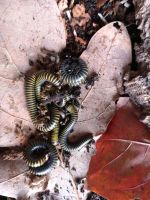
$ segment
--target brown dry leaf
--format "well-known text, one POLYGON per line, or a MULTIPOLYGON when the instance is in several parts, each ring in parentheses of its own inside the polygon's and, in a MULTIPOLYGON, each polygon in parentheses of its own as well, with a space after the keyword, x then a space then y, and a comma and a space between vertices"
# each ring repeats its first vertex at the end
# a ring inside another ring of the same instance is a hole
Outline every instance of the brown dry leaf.
POLYGON ((86 90, 84 86, 82 87, 80 100, 81 100, 83 108, 79 109, 79 115, 78 122, 75 128, 75 133, 91 133, 97 135, 105 131, 108 123, 111 119, 115 111, 116 106, 115 101, 118 97, 122 87, 122 81, 124 74, 128 69, 128 65, 131 61, 132 58, 131 53, 131 44, 129 36, 125 27, 121 22, 117 22, 120 26, 119 30, 113 26, 114 22, 105 26, 98 31, 92 38, 88 45, 86 50, 82 53, 81 57, 87 64, 89 68, 89 74, 95 72, 99 74, 99 80, 95 82, 95 85, 86 90))
MULTIPOLYGON (((103 6, 107 1, 108 0, 97 0, 97 5, 96 3, 97 8, 99 8, 103 6)), ((113 0, 109 0, 110 4, 113 0)))
POLYGON ((120 98, 117 104, 117 111, 111 122, 108 127, 107 131, 103 135, 96 143, 96 154, 91 160, 89 169, 87 177, 88 183, 89 188, 93 191, 100 195, 104 196, 110 200, 131 200, 135 199, 148 200, 150 195, 150 189, 149 191, 150 181, 149 177, 150 167, 150 137, 148 128, 138 120, 139 111, 129 100, 129 98, 120 98))
POLYGON ((97 7, 98 8, 99 8, 105 4, 106 0, 98 0, 96 5, 97 7))
POLYGON ((82 17, 78 18, 73 18, 71 24, 73 26, 77 26, 75 25, 82 26, 84 27, 85 26, 88 21, 89 23, 89 21, 91 18, 89 14, 88 13, 84 13, 86 14, 82 15, 82 17))
POLYGON ((4 196, 17 197, 19 196, 17 195, 22 195, 21 193, 25 194, 27 192, 27 188, 29 188, 30 187, 26 184, 25 183, 25 177, 24 172, 27 171, 27 166, 25 163, 25 161, 17 160, 13 161, 7 160, 2 161, 1 159, 0 172, 0 194, 3 194, 4 196))
POLYGON ((86 45, 87 42, 80 37, 75 37, 75 41, 80 43, 82 45, 86 45))
POLYGON ((72 11, 73 17, 77 18, 83 16, 85 13, 85 8, 83 4, 77 4, 73 7, 72 11))
POLYGON ((9 165, 7 162, 6 166, 7 166, 5 174, 5 176, 7 171, 7 175, 10 171, 10 174, 11 176, 5 177, 0 183, 0 193, 6 196, 12 197, 18 199, 28 199, 28 197, 35 193, 39 191, 45 190, 45 188, 44 186, 46 183, 47 182, 46 177, 33 177, 33 179, 24 172, 28 169, 27 168, 24 161, 16 161, 14 162, 13 160, 12 164, 9 160, 9 165), (10 169, 12 168, 12 165, 15 173, 14 177, 13 175, 12 177, 12 172, 10 169), (18 169, 18 174, 16 174, 16 172, 18 169), (8 178, 7 179, 7 180, 4 179, 8 178), (22 174, 21 172, 22 170, 22 174))
POLYGON ((85 26, 88 21, 89 23, 89 21, 91 18, 89 14, 85 12, 85 8, 83 4, 76 4, 73 8, 72 10, 73 18, 71 22, 71 24, 73 27, 77 25, 80 26, 85 26))

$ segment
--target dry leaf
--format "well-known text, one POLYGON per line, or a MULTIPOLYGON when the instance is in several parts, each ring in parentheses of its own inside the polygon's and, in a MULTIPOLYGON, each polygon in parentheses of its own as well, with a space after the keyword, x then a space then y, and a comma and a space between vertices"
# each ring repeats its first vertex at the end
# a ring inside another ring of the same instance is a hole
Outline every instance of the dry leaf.
POLYGON ((138 120, 137 115, 137 111, 129 101, 128 98, 121 98, 118 104, 118 108, 117 112, 115 116, 109 125, 108 129, 98 141, 96 145, 97 149, 96 155, 92 158, 89 169, 88 174, 88 180, 89 188, 95 192, 111 200, 124 200, 135 199, 148 200, 150 195, 150 189, 149 191, 150 183, 149 175, 150 169, 150 136, 147 128, 138 120))
POLYGON ((91 18, 89 14, 85 12, 85 8, 83 4, 76 4, 73 8, 72 10, 73 16, 71 23, 71 24, 74 28, 76 25, 81 26, 83 26, 83 30, 84 28, 91 18))
POLYGON ((30 119, 26 106, 24 94, 24 83, 23 79, 17 80, 15 79, 23 73, 30 69, 29 63, 29 59, 35 57, 42 47, 52 50, 59 51, 65 46, 65 31, 61 17, 55 1, 46 1, 40 0, 32 2, 28 1, 21 1, 17 0, 13 1, 7 0, 0 2, 0 13, 1 11, 0 30, 1 30, 0 37, 1 44, 0 51, 0 80, 1 90, 0 97, 1 101, 0 106, 0 121, 1 123, 0 146, 9 146, 18 145, 24 143, 27 137, 34 132, 34 128, 30 119), (50 10, 56 11, 51 13, 50 10))
POLYGON ((83 30, 84 28, 91 18, 89 14, 87 13, 84 14, 84 16, 83 14, 81 18, 73 18, 71 24, 74 28, 76 25, 81 26, 83 26, 83 30))
POLYGON ((113 25, 115 23, 110 23, 102 28, 93 36, 88 45, 86 50, 82 53, 81 58, 87 63, 89 70, 89 74, 95 72, 99 74, 99 80, 95 82, 95 85, 87 90, 86 91, 85 86, 82 87, 81 92, 81 100, 83 108, 79 109, 79 115, 78 122, 75 127, 75 133, 93 133, 95 136, 105 131, 108 123, 111 119, 114 114, 116 106, 115 107, 115 102, 119 95, 119 93, 122 87, 122 79, 125 73, 128 69, 128 65, 131 61, 131 44, 129 36, 125 27, 122 23, 118 22, 120 26, 120 30, 116 29, 113 25))
MULTIPOLYGON (((106 2, 106 0, 97 0, 97 5, 96 3, 97 8, 99 8, 103 6, 106 2)), ((112 0, 109 1, 111 2, 112 0)))
POLYGON ((80 43, 82 45, 86 45, 86 41, 84 40, 80 37, 75 37, 75 41, 80 43))
POLYGON ((68 0, 60 0, 58 4, 58 7, 61 13, 66 9, 68 8, 68 0))
POLYGON ((83 16, 85 13, 85 8, 83 4, 77 4, 73 7, 72 11, 73 17, 77 18, 83 16))

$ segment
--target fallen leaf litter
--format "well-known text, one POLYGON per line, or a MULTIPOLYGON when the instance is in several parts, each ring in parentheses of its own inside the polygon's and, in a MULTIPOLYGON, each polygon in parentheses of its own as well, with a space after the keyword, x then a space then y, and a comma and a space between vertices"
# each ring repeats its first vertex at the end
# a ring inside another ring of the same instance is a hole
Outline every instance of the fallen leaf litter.
MULTIPOLYGON (((76 36, 76 40, 78 44, 79 42, 80 46, 79 44, 78 48, 72 48, 72 50, 70 51, 70 48, 69 51, 71 52, 72 52, 74 51, 74 55, 80 55, 80 54, 86 47, 87 42, 86 42, 81 38, 83 37, 79 38, 81 37, 77 38, 76 36)), ((91 32, 89 33, 89 37, 86 38, 90 38, 96 30, 100 29, 98 28, 100 27, 96 25, 96 27, 94 24, 92 30, 89 25, 88 28, 89 26, 89 30, 91 29, 91 32), (95 26, 95 30, 93 32, 94 27, 95 26)), ((106 22, 106 20, 103 21, 104 25, 106 23, 110 20, 105 16, 104 18, 102 13, 101 16, 99 13, 98 17, 99 15, 101 19, 105 19, 106 19, 107 18, 107 20, 106 22)), ((87 9, 86 7, 87 10, 91 10, 90 13, 92 10, 94 8, 93 12, 94 11, 95 13, 95 9, 94 7, 90 6, 92 7, 89 9, 88 6, 89 4, 88 1, 84 1, 88 4, 84 4, 87 5, 87 9)), ((111 16, 111 12, 110 14, 108 10, 107 13, 105 13, 103 14, 109 16, 109 13, 111 16)), ((109 4, 109 2, 108 1, 105 5, 106 7, 112 3, 109 4)), ((94 19, 95 15, 96 16, 94 13, 93 17, 94 15, 93 19, 95 20, 99 19, 97 18, 94 19)), ((73 46, 77 43, 74 43, 73 45, 73 42, 72 41, 73 46)), ((56 59, 53 57, 52 55, 52 59, 56 59)), ((30 64, 33 64, 31 61, 30 64)), ((92 84, 93 84, 92 80, 91 83, 92 84)), ((85 23, 87 23, 86 20, 85 23)), ((44 67, 44 66, 45 65, 41 66, 44 67)), ((86 10, 85 13, 87 12, 86 10)), ((75 30, 74 33, 76 32, 75 30)), ((63 54, 66 55, 67 55, 67 54, 63 54)), ((70 54, 69 52, 69 56, 70 54)), ((88 85, 87 87, 89 87, 88 85)), ((71 40, 70 41, 71 43, 71 40)), ((96 82, 95 83, 96 85, 96 82)))

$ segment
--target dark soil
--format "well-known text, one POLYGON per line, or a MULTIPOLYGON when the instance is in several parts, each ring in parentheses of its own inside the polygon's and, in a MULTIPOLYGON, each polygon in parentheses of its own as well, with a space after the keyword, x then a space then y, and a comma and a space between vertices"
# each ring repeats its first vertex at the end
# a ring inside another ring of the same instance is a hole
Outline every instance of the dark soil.
POLYGON ((69 168, 70 166, 70 162, 69 162, 71 154, 69 152, 63 151, 63 163, 64 163, 66 168, 69 168))
MULTIPOLYGON (((129 33, 131 39, 132 45, 132 50, 133 60, 131 65, 131 69, 133 70, 137 70, 138 66, 136 60, 134 49, 134 44, 137 43, 141 43, 140 32, 137 28, 136 22, 135 19, 135 11, 133 2, 130 0, 127 1, 128 5, 128 7, 124 4, 120 3, 120 1, 118 0, 111 1, 107 0, 103 5, 99 6, 98 0, 75 0, 74 6, 79 4, 83 4, 85 7, 85 11, 89 14, 91 18, 84 26, 85 27, 77 25, 73 26, 72 26, 66 14, 66 12, 64 12, 64 16, 66 23, 68 37, 67 38, 67 45, 66 49, 62 52, 63 57, 73 56, 77 57, 81 55, 81 53, 85 50, 87 46, 89 41, 94 34, 107 23, 115 21, 120 21, 124 23, 129 33), (77 36, 78 37, 85 41, 85 43, 81 43, 76 41, 76 37, 73 32, 75 29, 77 36)), ((74 7, 71 9, 73 10, 74 7)))

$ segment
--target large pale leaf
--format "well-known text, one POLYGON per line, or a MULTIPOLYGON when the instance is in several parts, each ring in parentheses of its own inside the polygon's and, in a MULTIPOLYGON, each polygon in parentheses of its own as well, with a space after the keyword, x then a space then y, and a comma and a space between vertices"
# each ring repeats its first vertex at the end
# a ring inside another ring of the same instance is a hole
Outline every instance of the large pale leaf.
POLYGON ((105 131, 108 123, 113 115, 116 107, 115 102, 119 95, 122 89, 123 77, 125 72, 129 69, 128 65, 131 61, 132 58, 131 53, 131 44, 129 36, 125 27, 121 22, 120 22, 114 22, 107 25, 102 28, 93 36, 88 45, 86 50, 82 53, 81 57, 87 64, 89 69, 89 73, 96 72, 99 76, 99 80, 95 82, 95 85, 87 90, 82 86, 80 101, 81 100, 83 108, 79 110, 79 117, 78 122, 76 126, 76 132, 82 133, 86 133, 88 132, 97 135, 105 131), (120 30, 115 27, 116 23, 120 26, 120 30))
POLYGON ((0 13, 1 17, 0 24, 0 81, 1 88, 0 99, 0 127, 1 131, 0 138, 0 146, 6 146, 19 145, 20 143, 24 143, 26 136, 28 136, 32 133, 34 129, 30 119, 26 108, 24 92, 24 83, 23 79, 17 80, 15 79, 32 67, 29 66, 29 59, 36 57, 42 47, 46 48, 50 50, 60 51, 65 45, 65 31, 63 22, 56 4, 55 0, 51 1, 40 0, 36 1, 31 1, 7 0, 5 1, 0 1, 0 13))

